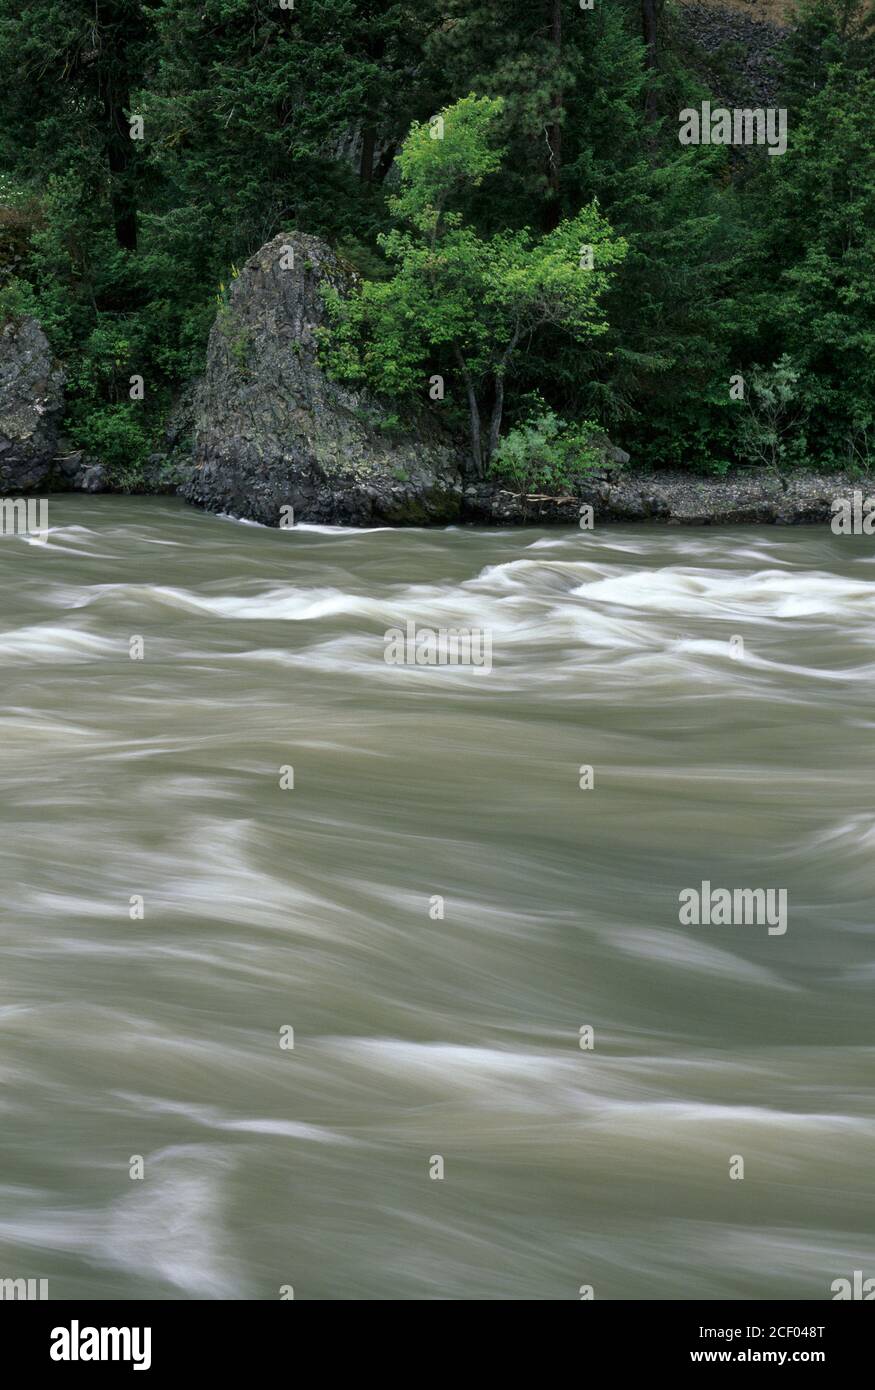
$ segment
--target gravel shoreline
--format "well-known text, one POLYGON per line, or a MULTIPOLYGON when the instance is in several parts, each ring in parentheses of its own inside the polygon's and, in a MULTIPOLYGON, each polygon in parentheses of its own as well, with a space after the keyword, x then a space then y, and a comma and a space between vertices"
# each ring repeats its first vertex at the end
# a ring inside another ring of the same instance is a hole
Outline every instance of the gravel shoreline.
POLYGON ((484 524, 581 524, 581 507, 591 506, 594 522, 655 520, 669 524, 695 526, 757 523, 787 525, 827 522, 831 519, 836 498, 852 500, 855 492, 875 496, 875 482, 845 474, 804 472, 786 476, 763 472, 737 473, 718 478, 703 477, 683 472, 648 473, 624 472, 596 475, 572 494, 553 496, 541 494, 520 495, 493 484, 470 485, 463 494, 462 520, 484 524))

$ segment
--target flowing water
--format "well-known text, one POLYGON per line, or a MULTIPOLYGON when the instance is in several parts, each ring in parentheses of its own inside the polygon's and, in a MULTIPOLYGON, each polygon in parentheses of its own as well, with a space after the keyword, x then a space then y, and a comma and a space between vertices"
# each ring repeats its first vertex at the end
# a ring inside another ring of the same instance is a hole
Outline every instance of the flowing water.
POLYGON ((279 1298, 284 1285, 299 1299, 577 1299, 588 1284, 597 1298, 830 1298, 834 1278, 875 1275, 872 900, 875 887, 875 555, 870 538, 835 537, 825 528, 704 530, 621 526, 582 531, 264 529, 202 514, 172 500, 51 498, 49 544, 3 537, 0 1076, 0 1277, 48 1277, 50 1298, 279 1298), (411 620, 418 628, 481 627, 492 640, 492 669, 386 664, 384 633, 411 620), (678 894, 711 885, 787 890, 787 932, 762 924, 682 925, 678 894))

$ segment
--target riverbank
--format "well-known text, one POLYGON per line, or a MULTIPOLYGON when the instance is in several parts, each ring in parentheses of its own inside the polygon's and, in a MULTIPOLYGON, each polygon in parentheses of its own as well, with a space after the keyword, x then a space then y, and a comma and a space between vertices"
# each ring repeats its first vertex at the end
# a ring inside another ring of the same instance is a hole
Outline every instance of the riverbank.
POLYGON ((40 325, 33 318, 5 326, 0 337, 0 496, 43 495, 49 490, 180 496, 201 509, 273 526, 305 523, 354 527, 436 527, 465 523, 483 526, 536 524, 569 526, 651 520, 686 526, 826 523, 837 499, 865 490, 865 477, 810 469, 784 473, 765 467, 737 467, 723 475, 687 469, 653 471, 605 435, 593 439, 592 469, 564 491, 530 494, 499 478, 471 482, 469 451, 432 402, 393 417, 391 402, 333 379, 320 356, 319 342, 332 329, 323 303, 327 286, 337 293, 352 293, 356 275, 324 241, 298 232, 288 240, 278 235, 247 260, 229 288, 228 303, 210 332, 204 373, 180 394, 166 420, 158 450, 133 464, 127 451, 113 462, 73 449, 61 427, 65 409, 64 374, 40 325), (284 268, 293 253, 295 274, 284 268))
MULTIPOLYGON (((391 525, 401 528, 426 524, 533 525, 575 526, 615 522, 653 521, 682 526, 726 526, 742 524, 793 525, 829 522, 837 499, 852 500, 855 492, 868 496, 875 488, 864 476, 806 471, 783 475, 763 470, 742 470, 719 477, 678 471, 658 473, 625 469, 599 471, 573 491, 557 494, 516 492, 504 482, 458 483, 443 492, 443 517, 425 517, 405 482, 390 480, 358 497, 355 515, 350 514, 349 498, 326 482, 318 491, 318 509, 312 516, 306 506, 294 509, 294 521, 344 525, 391 525)), ((207 510, 219 510, 191 483, 198 471, 159 460, 137 488, 116 488, 91 475, 88 491, 167 495, 175 492, 207 510)), ((271 515, 262 508, 254 519, 245 504, 228 512, 271 525, 271 515)))
POLYGON ((867 481, 844 474, 805 472, 783 475, 768 471, 741 471, 721 477, 704 477, 684 471, 652 473, 625 470, 598 474, 572 495, 520 495, 496 484, 466 487, 463 497, 462 518, 484 524, 581 524, 581 508, 591 507, 593 522, 655 520, 676 525, 733 525, 751 523, 787 525, 824 522, 831 518, 835 499, 852 499, 855 490, 867 492, 867 481))

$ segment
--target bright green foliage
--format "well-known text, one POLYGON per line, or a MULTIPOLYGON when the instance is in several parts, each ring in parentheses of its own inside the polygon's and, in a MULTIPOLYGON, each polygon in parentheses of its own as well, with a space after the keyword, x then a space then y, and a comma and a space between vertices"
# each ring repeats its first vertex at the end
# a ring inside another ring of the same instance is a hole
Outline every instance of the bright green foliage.
POLYGON ((507 481, 523 496, 538 489, 554 493, 574 486, 575 482, 601 463, 601 452, 598 446, 599 427, 596 421, 582 421, 570 426, 547 408, 516 427, 501 439, 490 464, 489 473, 507 481))
POLYGON ((729 452, 731 432, 726 384, 734 359, 733 291, 744 274, 748 231, 736 212, 725 150, 682 148, 676 138, 678 109, 709 93, 695 78, 680 70, 670 50, 663 54, 666 118, 655 133, 645 128, 640 6, 596 4, 591 12, 563 3, 561 50, 549 42, 542 6, 526 7, 510 27, 503 7, 448 0, 453 22, 432 36, 428 46, 464 89, 504 96, 503 134, 511 154, 500 177, 476 206, 478 217, 509 226, 539 220, 548 204, 545 128, 557 90, 561 91, 561 210, 567 217, 597 197, 602 214, 629 245, 628 256, 604 298, 609 331, 582 342, 546 331, 520 364, 516 395, 507 405, 515 420, 526 395, 537 390, 562 416, 595 415, 630 447, 638 461, 685 466, 729 452))
POLYGON ((439 113, 439 126, 414 125, 400 155, 401 189, 390 206, 403 225, 380 237, 382 247, 397 269, 390 281, 362 283, 357 295, 346 305, 333 298, 331 308, 340 328, 340 347, 331 359, 336 372, 349 378, 367 381, 374 389, 388 395, 424 396, 429 366, 447 365, 467 403, 472 465, 479 474, 499 444, 505 381, 526 344, 547 327, 565 332, 580 342, 607 330, 599 302, 626 250, 593 204, 545 235, 535 236, 526 228, 480 236, 454 205, 499 170, 503 152, 496 144, 504 104, 498 99, 468 97, 439 113), (487 399, 492 402, 488 435, 482 429, 487 399))

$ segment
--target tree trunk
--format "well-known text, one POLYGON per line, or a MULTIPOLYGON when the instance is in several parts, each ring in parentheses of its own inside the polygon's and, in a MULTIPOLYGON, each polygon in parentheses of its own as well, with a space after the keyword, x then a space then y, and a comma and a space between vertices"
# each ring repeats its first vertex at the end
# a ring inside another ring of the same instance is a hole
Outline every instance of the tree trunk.
POLYGON ((361 151, 359 175, 361 182, 369 183, 373 181, 374 168, 373 170, 376 141, 376 131, 374 125, 369 125, 362 130, 362 147, 361 151))
POLYGON ((378 161, 374 173, 374 178, 375 182, 382 184, 386 177, 394 161, 398 146, 393 140, 383 152, 378 161))
POLYGON ((104 92, 104 111, 108 129, 106 147, 110 181, 112 211, 115 234, 118 245, 125 250, 136 251, 138 240, 138 223, 134 176, 135 151, 125 110, 129 108, 130 98, 126 89, 104 92))
POLYGON ((659 0, 642 0, 642 24, 645 47, 645 63, 648 71, 645 92, 645 117, 650 124, 658 119, 657 99, 654 82, 658 69, 658 45, 657 24, 659 9, 659 0))
POLYGON ((501 373, 496 376, 494 400, 489 435, 486 461, 487 465, 491 460, 499 442, 503 410, 504 394, 504 375, 501 373))
POLYGON ((483 478, 483 464, 480 415, 472 379, 458 347, 455 351, 456 359, 460 367, 465 383, 469 407, 469 425, 471 449, 471 454, 475 473, 478 478, 483 478))
POLYGON ((495 388, 486 462, 490 462, 499 442, 503 411, 505 388, 505 374, 509 360, 514 352, 521 335, 520 323, 517 323, 510 341, 495 371, 495 388))
MULTIPOLYGON (((359 172, 360 182, 371 183, 374 177, 374 160, 380 104, 378 80, 369 84, 366 101, 366 108, 361 130, 362 146, 359 172)), ((367 41, 366 46, 367 58, 377 65, 381 65, 385 51, 385 39, 381 34, 367 41)))
MULTIPOLYGON (((561 216, 560 185, 561 181, 562 137, 561 119, 563 107, 563 96, 561 90, 556 89, 551 96, 551 121, 547 128, 547 170, 548 196, 544 213, 545 226, 548 231, 554 229, 559 223, 561 216)), ((562 27, 561 0, 549 0, 548 11, 551 44, 554 49, 553 60, 558 68, 561 57, 562 41, 562 27)))

